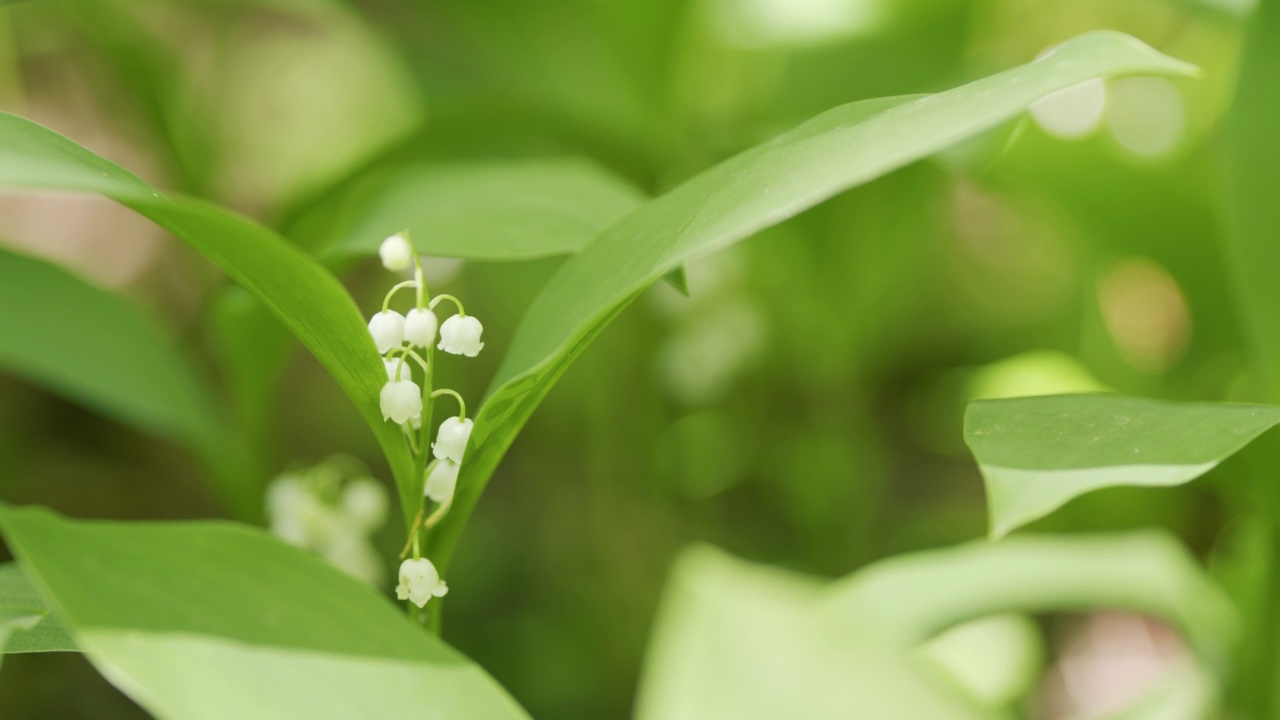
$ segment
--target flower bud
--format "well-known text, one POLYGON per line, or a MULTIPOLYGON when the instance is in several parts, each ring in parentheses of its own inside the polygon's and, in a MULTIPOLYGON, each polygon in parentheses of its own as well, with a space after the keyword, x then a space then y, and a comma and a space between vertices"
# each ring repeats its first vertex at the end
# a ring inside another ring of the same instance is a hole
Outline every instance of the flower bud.
POLYGON ((409 600, 421 609, 433 597, 442 597, 447 594, 448 589, 446 583, 441 579, 435 566, 425 558, 404 560, 399 569, 399 583, 396 589, 398 600, 409 600))
POLYGON ((403 380, 388 382, 382 389, 380 395, 380 407, 385 421, 389 420, 401 425, 416 416, 420 416, 423 410, 421 390, 417 384, 411 381, 403 380))
POLYGON ((473 420, 451 417, 444 420, 439 427, 436 438, 436 442, 432 444, 433 453, 436 458, 443 460, 450 460, 456 463, 461 463, 466 446, 473 427, 473 420))
POLYGON ((384 354, 394 348, 401 346, 404 340, 404 317, 396 311, 388 310, 374 314, 369 323, 368 327, 380 354, 384 354))
POLYGON ((379 252, 382 263, 386 269, 393 271, 401 271, 412 265, 414 252, 408 240, 402 235, 398 233, 387 237, 380 245, 379 252))
POLYGON ((395 358, 383 360, 388 376, 388 380, 395 381, 398 371, 400 380, 412 380, 412 367, 404 356, 395 358))
POLYGON ((480 340, 483 329, 479 320, 472 316, 453 315, 444 321, 440 328, 440 341, 437 347, 442 350, 452 354, 476 357, 485 344, 480 340))
POLYGON ((410 345, 425 348, 430 347, 435 340, 439 321, 431 310, 424 308, 415 308, 408 312, 405 319, 404 334, 410 345))
POLYGON ((425 485, 425 496, 438 503, 445 504, 451 502, 454 493, 459 472, 459 464, 447 459, 438 462, 427 475, 425 485))

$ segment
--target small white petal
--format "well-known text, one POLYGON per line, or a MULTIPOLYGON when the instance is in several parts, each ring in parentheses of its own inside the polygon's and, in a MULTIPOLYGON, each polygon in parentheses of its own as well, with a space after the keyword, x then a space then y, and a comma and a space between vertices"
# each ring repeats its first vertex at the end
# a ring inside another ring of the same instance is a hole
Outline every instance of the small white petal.
POLYGON ((385 239, 380 245, 379 252, 382 263, 388 270, 397 271, 404 270, 412 264, 414 251, 406 238, 400 234, 395 234, 385 239))
POLYGON ((394 348, 401 346, 404 341, 404 317, 395 311, 390 310, 376 313, 371 319, 368 325, 370 333, 374 340, 380 354, 384 354, 394 348))
POLYGON ((437 347, 448 353, 470 357, 476 357, 485 344, 481 340, 483 328, 479 320, 472 316, 454 315, 445 320, 440 327, 440 341, 437 347))
POLYGON ((404 332, 406 340, 413 346, 426 348, 431 346, 435 340, 439 321, 431 310, 424 308, 416 308, 409 311, 406 316, 404 332))
POLYGON ((404 356, 391 359, 384 358, 383 361, 387 371, 388 380, 394 381, 398 379, 396 376, 398 371, 400 380, 412 380, 412 366, 404 356))
POLYGON ((436 442, 432 444, 433 453, 436 458, 443 460, 449 460, 460 464, 473 426, 472 420, 455 417, 450 417, 442 422, 437 433, 436 442))
POLYGON ((447 585, 441 579, 435 566, 425 558, 405 560, 400 567, 399 574, 399 583, 396 589, 398 598, 402 600, 408 599, 420 608, 424 606, 432 597, 441 597, 447 593, 447 585))
POLYGON ((388 382, 380 392, 380 407, 385 421, 389 420, 401 425, 416 416, 420 416, 423 410, 421 390, 415 382, 402 380, 388 382))
POLYGON ((447 459, 438 462, 427 475, 425 485, 425 495, 437 503, 446 504, 451 501, 455 491, 459 470, 459 464, 447 459))

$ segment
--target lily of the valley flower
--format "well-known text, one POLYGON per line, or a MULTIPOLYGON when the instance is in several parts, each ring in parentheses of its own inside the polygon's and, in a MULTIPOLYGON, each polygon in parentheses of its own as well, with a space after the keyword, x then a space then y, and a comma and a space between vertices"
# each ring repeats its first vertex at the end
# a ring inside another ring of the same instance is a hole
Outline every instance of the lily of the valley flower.
POLYGON ((444 321, 440 328, 440 341, 437 347, 441 350, 452 354, 476 357, 485 344, 480 340, 483 328, 479 320, 472 316, 454 315, 444 321))
POLYGON ((380 408, 385 420, 390 420, 398 424, 402 424, 422 414, 423 410, 422 393, 421 388, 414 382, 403 379, 399 381, 389 381, 382 389, 380 395, 380 408))
POLYGON ((437 462, 427 475, 425 485, 425 496, 442 505, 450 503, 455 491, 460 465, 448 459, 437 462))
POLYGON ((380 354, 384 354, 394 348, 401 346, 404 342, 405 318, 398 312, 391 310, 385 310, 374 315, 367 326, 380 354))
POLYGON ((435 315, 431 310, 424 308, 416 308, 409 311, 405 317, 404 336, 411 346, 427 348, 435 341, 438 325, 438 321, 435 315))
POLYGON ((412 264, 414 252, 409 242, 403 235, 398 233, 385 239, 380 245, 379 252, 382 263, 387 270, 398 271, 406 269, 412 264))
POLYGON ((403 356, 398 358, 382 359, 387 370, 388 380, 396 381, 398 372, 400 380, 412 380, 411 366, 403 356))
POLYGON ((461 463, 466 446, 473 427, 473 420, 456 417, 450 417, 442 422, 437 432, 436 441, 432 445, 433 452, 435 457, 442 460, 450 460, 455 463, 461 463))
POLYGON ((408 599, 421 609, 433 597, 442 597, 447 594, 448 589, 446 583, 441 579, 435 566, 425 558, 404 560, 399 569, 399 583, 396 589, 398 599, 403 600, 408 599))

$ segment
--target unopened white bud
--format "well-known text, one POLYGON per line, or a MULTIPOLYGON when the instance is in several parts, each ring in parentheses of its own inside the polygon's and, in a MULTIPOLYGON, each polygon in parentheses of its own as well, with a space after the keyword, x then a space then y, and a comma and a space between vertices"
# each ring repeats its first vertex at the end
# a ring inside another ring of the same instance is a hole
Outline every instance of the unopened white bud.
POLYGON ((392 421, 401 425, 416 416, 420 416, 423 410, 421 390, 417 384, 411 381, 403 380, 388 382, 382 389, 380 395, 380 406, 384 419, 392 421))
POLYGON ((374 314, 369 323, 368 327, 380 354, 384 354, 394 348, 401 346, 404 340, 404 317, 396 311, 388 310, 374 314))
POLYGON ((412 380, 411 366, 404 356, 395 358, 389 359, 384 359, 383 361, 387 371, 388 380, 396 381, 398 372, 400 380, 412 380))
POLYGON ((483 328, 479 320, 472 316, 454 315, 445 320, 440 327, 440 341, 437 347, 442 350, 452 354, 476 357, 485 344, 480 340, 483 328))
POLYGON ((425 496, 440 504, 447 504, 451 501, 455 491, 460 465, 448 459, 437 462, 427 475, 425 485, 425 496))
POLYGON ((415 308, 406 313, 404 331, 405 339, 413 346, 426 348, 431 346, 435 340, 439 321, 431 310, 424 308, 415 308))
POLYGON ((448 589, 446 583, 441 579, 435 566, 425 558, 404 560, 399 569, 399 583, 396 589, 398 600, 409 600, 421 609, 433 597, 442 597, 447 594, 448 589))
POLYGON ((382 263, 387 270, 398 271, 406 269, 412 264, 414 253, 410 244, 404 236, 398 233, 387 237, 380 245, 379 252, 382 263))
POLYGON ((450 460, 456 463, 461 463, 466 446, 473 427, 473 420, 450 417, 442 422, 437 433, 436 442, 432 444, 433 453, 436 458, 443 460, 450 460))

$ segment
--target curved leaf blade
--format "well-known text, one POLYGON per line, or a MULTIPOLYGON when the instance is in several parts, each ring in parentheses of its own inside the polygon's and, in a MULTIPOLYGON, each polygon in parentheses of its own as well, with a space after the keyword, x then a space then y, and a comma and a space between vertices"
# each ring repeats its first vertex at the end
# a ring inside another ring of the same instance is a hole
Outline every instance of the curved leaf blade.
POLYGON ((661 603, 642 678, 637 715, 640 720, 727 717, 749 720, 794 715, 796 698, 803 698, 806 718, 997 718, 1005 714, 979 704, 919 662, 918 653, 939 633, 965 622, 1004 613, 1032 613, 1099 608, 1124 608, 1162 618, 1180 627, 1199 652, 1202 665, 1217 670, 1238 622, 1225 596, 1176 541, 1161 533, 1141 532, 1115 536, 1019 537, 997 544, 982 542, 888 559, 831 583, 741 561, 709 548, 694 548, 680 557, 661 603))
POLYGON ((0 320, 0 367, 45 386, 104 413, 157 434, 196 445, 209 442, 223 432, 212 398, 196 372, 160 326, 124 298, 85 282, 54 263, 0 248, 0 320))
MULTIPOLYGON (((386 376, 360 310, 338 280, 311 257, 267 229, 213 205, 193 199, 167 198, 125 169, 94 154, 57 133, 18 116, 0 113, 0 184, 18 188, 102 193, 143 215, 187 242, 226 272, 234 280, 261 300, 322 364, 349 395, 373 431, 389 460, 405 508, 417 508, 412 458, 399 430, 381 419, 377 397, 386 376)), ((405 509, 406 521, 415 510, 405 509)))
POLYGON ((992 537, 999 537, 1028 522, 1043 517, 1075 497, 1099 488, 1118 486, 1173 486, 1194 480, 1280 422, 1280 407, 1205 403, 1182 403, 1100 394, 972 401, 966 410, 965 439, 978 462, 986 484, 992 537))
MULTIPOLYGON (((5 654, 41 652, 79 652, 78 648, 63 626, 53 615, 49 606, 30 583, 17 563, 0 563, 0 615, 17 622, 10 628, 6 639, 0 638, 0 653, 5 654)), ((4 622, 0 617, 0 625, 4 622)))
POLYGON ((595 163, 573 158, 419 166, 401 170, 363 190, 351 205, 358 209, 338 222, 343 229, 324 254, 335 257, 375 255, 382 239, 407 228, 418 251, 425 255, 496 261, 523 260, 578 252, 600 233, 640 205, 645 198, 640 191, 595 163))
POLYGON ((566 262, 529 308, 479 412, 452 510, 431 539, 433 560, 445 564, 473 506, 515 435, 566 367, 616 315, 653 282, 690 260, 735 243, 839 193, 931 155, 1018 116, 1030 103, 1052 92, 1095 77, 1140 74, 1191 74, 1195 68, 1167 57, 1125 34, 1106 31, 1087 34, 1063 44, 1050 57, 935 95, 868 100, 838 107, 771 141, 736 156, 641 207, 566 262))
POLYGON ((69 521, 46 510, 0 507, 4 535, 43 596, 50 600, 76 640, 102 674, 160 719, 187 720, 240 717, 348 718, 352 717, 527 718, 524 712, 485 672, 436 638, 423 632, 376 592, 317 559, 262 532, 232 523, 125 523, 69 521))

